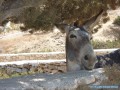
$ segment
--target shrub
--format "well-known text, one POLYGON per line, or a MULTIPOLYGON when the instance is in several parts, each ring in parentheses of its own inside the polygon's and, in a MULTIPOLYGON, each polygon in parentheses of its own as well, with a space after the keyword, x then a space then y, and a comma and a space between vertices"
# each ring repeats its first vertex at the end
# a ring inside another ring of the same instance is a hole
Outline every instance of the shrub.
POLYGON ((103 42, 97 41, 92 41, 93 48, 96 49, 100 49, 101 47, 101 49, 114 48, 120 48, 120 40, 118 40, 114 41, 110 42, 112 41, 103 42))
POLYGON ((103 23, 105 23, 110 20, 110 17, 106 16, 108 17, 104 17, 103 19, 103 23))
POLYGON ((102 81, 102 83, 100 84, 105 85, 120 85, 120 76, 119 78, 120 74, 120 66, 116 64, 115 63, 112 67, 110 66, 106 66, 105 69, 105 73, 108 78, 107 80, 102 81))
POLYGON ((120 16, 119 16, 114 20, 113 24, 119 25, 120 27, 120 16))

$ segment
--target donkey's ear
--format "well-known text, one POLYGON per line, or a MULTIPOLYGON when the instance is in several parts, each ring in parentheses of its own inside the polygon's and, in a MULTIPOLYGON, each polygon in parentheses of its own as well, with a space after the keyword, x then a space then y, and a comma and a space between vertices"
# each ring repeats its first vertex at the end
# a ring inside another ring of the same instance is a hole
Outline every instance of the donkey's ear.
POLYGON ((61 23, 59 24, 55 24, 55 25, 62 33, 66 33, 66 31, 69 26, 68 24, 61 23))
POLYGON ((79 27, 79 20, 76 20, 73 24, 73 26, 78 27, 79 27))
POLYGON ((98 23, 104 12, 102 9, 98 14, 89 19, 83 23, 83 25, 86 30, 90 30, 98 23))

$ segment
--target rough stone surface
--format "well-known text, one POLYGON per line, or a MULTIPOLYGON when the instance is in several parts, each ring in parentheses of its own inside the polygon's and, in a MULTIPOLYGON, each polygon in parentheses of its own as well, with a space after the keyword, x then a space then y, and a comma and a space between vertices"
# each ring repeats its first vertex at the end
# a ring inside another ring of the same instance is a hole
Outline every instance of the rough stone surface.
POLYGON ((101 78, 105 75, 103 74, 104 70, 102 69, 94 69, 96 70, 88 71, 84 71, 70 72, 62 74, 52 74, 54 75, 48 74, 38 74, 26 76, 23 76, 21 77, 8 79, 0 80, 0 90, 74 90, 78 89, 79 86, 85 84, 92 84, 100 81, 104 78, 101 78), (97 82, 96 80, 97 78, 97 82))
POLYGON ((23 73, 31 73, 29 72, 34 73, 47 73, 51 74, 62 73, 66 72, 66 62, 65 61, 63 62, 62 60, 61 62, 47 63, 35 63, 37 64, 29 63, 19 65, 15 64, 8 64, 1 66, 0 64, 0 70, 2 70, 6 71, 7 76, 8 75, 11 75, 23 73))
POLYGON ((105 23, 103 23, 99 22, 99 25, 101 25, 101 28, 98 29, 96 33, 93 34, 93 40, 96 41, 102 42, 105 41, 103 42, 110 41, 120 40, 120 26, 118 25, 113 24, 114 20, 119 16, 120 16, 120 12, 119 14, 120 10, 120 8, 115 9, 117 10, 108 10, 108 15, 110 19, 111 20, 109 20, 105 23))

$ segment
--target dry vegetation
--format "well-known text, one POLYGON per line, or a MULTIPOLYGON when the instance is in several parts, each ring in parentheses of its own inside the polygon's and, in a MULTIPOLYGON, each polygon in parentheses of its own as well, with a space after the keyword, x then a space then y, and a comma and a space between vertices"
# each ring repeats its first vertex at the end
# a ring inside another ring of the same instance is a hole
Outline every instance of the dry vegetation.
POLYGON ((106 66, 105 69, 105 73, 108 78, 109 79, 104 81, 103 80, 102 85, 120 85, 120 65, 115 64, 111 67, 112 66, 106 66))
MULTIPOLYGON (((113 86, 114 85, 119 87, 120 85, 120 65, 115 64, 112 66, 106 66, 104 67, 105 71, 105 75, 109 78, 107 79, 102 81, 100 85, 103 86, 113 86)), ((104 88, 98 88, 100 89, 96 88, 92 88, 88 86, 90 85, 82 85, 78 86, 79 87, 75 90, 119 90, 120 88, 106 88, 102 87, 104 88)))
POLYGON ((117 40, 113 41, 108 41, 104 42, 96 41, 92 41, 92 46, 93 44, 94 49, 100 49, 101 47, 101 49, 114 48, 120 48, 120 40, 117 40))
POLYGON ((120 16, 119 16, 114 20, 113 24, 119 25, 120 27, 120 16))

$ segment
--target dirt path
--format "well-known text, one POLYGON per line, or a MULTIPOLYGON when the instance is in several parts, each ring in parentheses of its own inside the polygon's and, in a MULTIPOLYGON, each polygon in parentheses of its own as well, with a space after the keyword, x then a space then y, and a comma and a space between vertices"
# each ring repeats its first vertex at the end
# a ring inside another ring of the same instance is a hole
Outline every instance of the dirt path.
POLYGON ((10 39, 15 38, 19 36, 22 36, 26 33, 16 31, 16 32, 5 33, 0 35, 0 39, 7 39, 12 38, 10 39))
POLYGON ((64 51, 65 37, 65 35, 61 33, 56 33, 52 32, 44 33, 42 32, 33 34, 33 35, 20 32, 19 33, 9 34, 5 36, 1 39, 0 40, 0 49, 2 53, 21 53, 36 52, 44 52, 59 51, 64 51))

